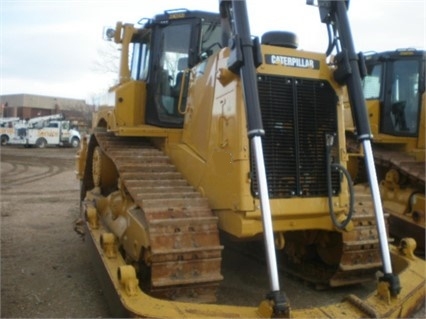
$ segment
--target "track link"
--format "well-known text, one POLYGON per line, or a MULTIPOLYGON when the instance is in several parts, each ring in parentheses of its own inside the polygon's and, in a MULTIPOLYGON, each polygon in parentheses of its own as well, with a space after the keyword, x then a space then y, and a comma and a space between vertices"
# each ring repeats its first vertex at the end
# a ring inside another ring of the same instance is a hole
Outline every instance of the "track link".
POLYGON ((380 269, 382 265, 380 247, 374 210, 371 194, 368 189, 361 185, 354 186, 355 198, 355 203, 354 212, 352 220, 355 228, 351 231, 342 233, 343 247, 342 257, 339 266, 339 270, 331 277, 330 286, 339 286, 366 281, 374 280, 376 272, 380 269))
POLYGON ((316 250, 321 257, 321 261, 317 259, 304 260, 302 263, 296 262, 290 258, 284 256, 284 270, 288 273, 314 284, 319 288, 345 286, 374 280, 376 272, 381 269, 382 264, 381 259, 380 248, 372 200, 367 188, 361 186, 355 186, 355 203, 352 221, 354 228, 350 231, 344 231, 340 234, 336 232, 328 236, 335 236, 340 238, 331 237, 330 242, 334 243, 332 247, 317 245, 316 250), (328 265, 323 261, 336 256, 340 256, 339 264, 328 265))
POLYGON ((395 168, 401 173, 407 177, 416 184, 420 185, 425 186, 425 161, 418 161, 412 156, 404 152, 390 151, 384 147, 377 145, 374 148, 374 159, 377 166, 392 168, 395 168))
MULTIPOLYGON (((407 237, 411 237, 415 239, 417 243, 417 253, 424 254, 425 240, 425 210, 424 203, 425 181, 425 161, 420 161, 413 155, 403 151, 392 150, 390 146, 381 144, 374 144, 374 150, 373 150, 375 165, 385 194, 389 191, 390 197, 386 198, 388 204, 383 208, 389 216, 388 220, 390 233, 397 239, 407 237), (418 196, 417 207, 412 211, 412 204, 411 199, 406 198, 405 207, 405 211, 401 211, 401 205, 405 205, 399 200, 408 194, 403 192, 407 190, 418 196), (399 181, 392 181, 388 185, 385 174, 393 170, 396 171, 399 181), (399 183, 396 194, 398 194, 399 189, 403 191, 400 196, 392 194, 394 185, 393 183, 399 183), (420 205, 423 200, 423 206, 420 205)), ((360 144, 351 136, 347 138, 347 148, 350 153, 360 154, 360 144)), ((367 179, 361 172, 357 178, 359 183, 366 183, 367 179)), ((359 172, 365 171, 362 161, 359 161, 359 172)))
POLYGON ((140 278, 148 287, 140 287, 154 296, 175 300, 188 300, 200 302, 215 302, 217 287, 223 278, 220 273, 221 265, 221 252, 223 248, 220 244, 217 226, 217 218, 213 214, 208 204, 207 199, 202 197, 194 188, 189 185, 163 152, 152 146, 146 139, 129 137, 117 137, 109 133, 95 133, 97 143, 102 150, 113 162, 123 185, 139 209, 133 209, 130 213, 145 226, 149 236, 150 245, 148 270, 149 284, 145 278, 140 278))
MULTIPOLYGON (((395 151, 389 150, 389 147, 378 144, 373 144, 373 153, 375 164, 377 168, 385 168, 388 170, 393 168, 410 180, 412 184, 418 185, 424 188, 426 175, 425 174, 426 167, 424 161, 419 161, 413 156, 408 153, 401 151, 395 151)), ((351 136, 347 136, 347 148, 350 153, 360 154, 360 144, 351 136)))

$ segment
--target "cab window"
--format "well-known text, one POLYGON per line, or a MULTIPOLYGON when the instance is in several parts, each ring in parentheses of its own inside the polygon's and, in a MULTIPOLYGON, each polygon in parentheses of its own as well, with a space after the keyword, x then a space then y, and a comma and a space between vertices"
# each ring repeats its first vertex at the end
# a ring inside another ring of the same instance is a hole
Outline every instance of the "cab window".
MULTIPOLYGON (((151 74, 147 78, 149 98, 146 117, 147 123, 155 125, 170 127, 181 127, 183 124, 183 111, 185 108, 186 98, 185 100, 187 85, 181 93, 181 83, 185 70, 189 70, 188 61, 188 57, 190 53, 196 51, 194 47, 196 43, 194 37, 197 34, 195 26, 195 19, 181 21, 173 21, 166 25, 157 26, 155 30, 155 38, 152 44, 155 48, 155 53, 152 53, 150 69, 151 74), (182 92, 183 98, 178 98, 182 92)), ((185 75, 185 81, 189 81, 189 71, 185 75)))
MULTIPOLYGON (((182 127, 186 108, 186 98, 189 86, 190 74, 190 69, 219 50, 222 36, 219 21, 214 21, 197 17, 190 17, 183 19, 172 19, 156 25, 151 29, 151 37, 149 55, 149 73, 147 77, 147 87, 148 101, 146 111, 146 123, 164 127, 182 127)), ((144 53, 139 53, 142 58, 144 53)))
POLYGON ((391 96, 390 100, 391 104, 391 115, 393 122, 395 131, 403 133, 417 133, 418 128, 419 101, 419 61, 415 60, 406 60, 402 61, 394 61, 390 81, 391 79, 391 96))
POLYGON ((222 30, 219 23, 215 22, 209 23, 204 23, 202 27, 201 42, 200 57, 202 61, 207 58, 222 48, 222 43, 221 45, 222 37, 222 30))
POLYGON ((364 97, 367 99, 378 99, 380 96, 381 83, 382 75, 382 64, 376 64, 372 66, 371 65, 366 76, 363 81, 363 87, 364 97))
POLYGON ((151 47, 150 38, 151 34, 150 31, 146 31, 143 35, 137 35, 134 40, 132 56, 130 70, 131 68, 131 78, 134 80, 141 80, 146 81, 148 77, 149 66, 149 62, 151 47))

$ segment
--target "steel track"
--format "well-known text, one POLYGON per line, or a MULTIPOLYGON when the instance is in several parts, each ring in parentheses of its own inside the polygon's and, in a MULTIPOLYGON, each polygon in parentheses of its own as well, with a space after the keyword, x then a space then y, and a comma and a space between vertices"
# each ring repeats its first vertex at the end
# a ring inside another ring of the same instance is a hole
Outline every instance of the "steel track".
POLYGON ((212 302, 216 300, 216 290, 222 278, 221 271, 221 252, 223 248, 220 244, 217 226, 217 218, 213 214, 207 202, 195 189, 188 184, 163 152, 155 148, 145 138, 123 137, 117 137, 109 133, 95 133, 96 141, 103 153, 111 159, 126 190, 130 195, 138 208, 128 212, 145 227, 149 235, 149 253, 149 258, 145 258, 140 276, 149 278, 140 278, 140 282, 145 286, 141 288, 154 296, 175 300, 188 300, 202 302, 212 302))

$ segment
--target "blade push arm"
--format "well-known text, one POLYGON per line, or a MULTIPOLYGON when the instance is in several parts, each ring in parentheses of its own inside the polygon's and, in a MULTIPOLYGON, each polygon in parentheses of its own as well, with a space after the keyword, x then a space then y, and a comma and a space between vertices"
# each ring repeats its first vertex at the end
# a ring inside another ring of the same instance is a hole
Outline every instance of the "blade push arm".
POLYGON ((259 52, 259 42, 252 40, 249 26, 246 2, 241 0, 225 1, 220 0, 220 11, 224 30, 228 30, 229 33, 231 53, 228 62, 228 69, 237 74, 239 73, 242 81, 247 118, 248 128, 248 136, 251 142, 256 164, 263 228, 267 261, 271 290, 267 297, 272 303, 274 316, 286 317, 290 317, 290 308, 285 295, 280 289, 275 249, 274 237, 269 199, 262 144, 262 137, 264 133, 261 115, 256 76, 256 61, 254 53, 259 52))
MULTIPOLYGON (((368 116, 362 87, 360 66, 359 57, 355 51, 354 45, 349 22, 347 14, 347 10, 349 1, 345 0, 329 1, 331 0, 318 0, 318 5, 321 21, 327 24, 329 28, 337 31, 338 37, 331 42, 338 50, 336 57, 337 68, 334 74, 335 81, 346 85, 358 135, 358 139, 362 143, 365 155, 365 160, 373 201, 379 237, 384 274, 380 280, 382 282, 388 282, 391 296, 397 296, 400 291, 399 278, 393 274, 387 235, 382 205, 375 167, 371 144, 372 135, 371 135, 368 116)), ((313 4, 313 0, 308 0, 307 4, 313 4)))

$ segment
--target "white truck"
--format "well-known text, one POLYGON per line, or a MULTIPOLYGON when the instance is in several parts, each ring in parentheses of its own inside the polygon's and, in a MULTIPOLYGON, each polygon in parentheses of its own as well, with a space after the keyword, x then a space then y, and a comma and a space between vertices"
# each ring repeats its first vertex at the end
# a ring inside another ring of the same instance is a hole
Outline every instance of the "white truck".
POLYGON ((41 148, 45 147, 49 145, 78 147, 80 143, 81 137, 79 132, 71 127, 70 121, 64 120, 62 114, 55 114, 57 115, 52 115, 33 118, 28 120, 15 123, 13 127, 13 134, 9 135, 5 143, 10 144, 21 144, 27 147, 34 146, 41 148))
POLYGON ((20 125, 18 124, 24 124, 24 121, 20 120, 20 118, 18 117, 8 117, 4 118, 0 118, 0 141, 1 145, 5 145, 12 141, 12 140, 17 138, 16 134, 17 134, 16 128, 20 125))
POLYGON ((40 128, 28 128, 26 138, 26 145, 31 146, 35 145, 41 148, 48 146, 46 145, 66 146, 70 146, 75 148, 79 146, 81 138, 80 134, 76 129, 71 128, 70 121, 64 120, 54 120, 49 122, 47 125, 40 128))

